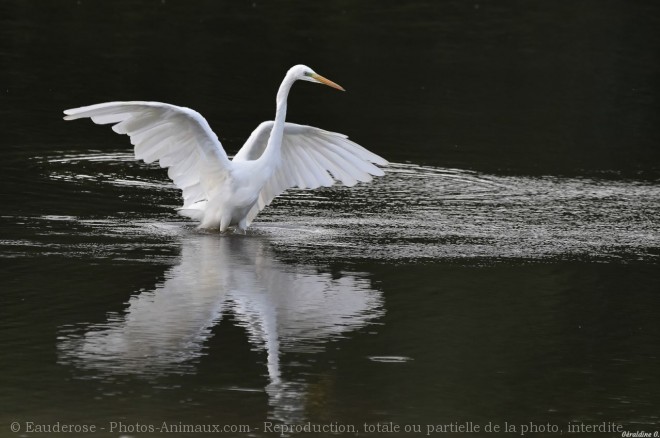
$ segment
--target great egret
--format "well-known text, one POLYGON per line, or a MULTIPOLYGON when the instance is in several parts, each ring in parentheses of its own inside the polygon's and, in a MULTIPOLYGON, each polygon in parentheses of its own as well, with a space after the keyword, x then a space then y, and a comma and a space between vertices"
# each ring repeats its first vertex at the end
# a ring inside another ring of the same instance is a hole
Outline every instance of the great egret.
POLYGON ((351 141, 345 135, 309 126, 285 123, 288 95, 294 81, 301 80, 324 84, 343 91, 342 87, 316 73, 307 66, 297 65, 289 69, 277 92, 275 120, 261 123, 252 133, 238 153, 230 160, 217 137, 203 117, 193 109, 157 102, 111 102, 65 110, 65 121, 89 117, 97 124, 115 124, 111 129, 120 134, 128 134, 135 149, 135 157, 148 163, 159 161, 161 167, 167 167, 169 176, 177 187, 183 191, 184 204, 179 210, 179 214, 201 221, 200 228, 217 228, 224 233, 230 226, 245 230, 261 210, 287 189, 296 186, 303 189, 332 186, 335 179, 347 186, 370 181, 372 176, 382 176, 385 172, 374 164, 387 166, 386 160, 351 141))

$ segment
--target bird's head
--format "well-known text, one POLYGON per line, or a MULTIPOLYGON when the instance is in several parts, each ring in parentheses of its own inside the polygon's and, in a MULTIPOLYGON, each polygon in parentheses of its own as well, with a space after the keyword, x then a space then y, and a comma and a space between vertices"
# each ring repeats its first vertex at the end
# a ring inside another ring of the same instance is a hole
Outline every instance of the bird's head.
POLYGON ((345 91, 344 88, 332 81, 320 75, 315 72, 309 67, 301 64, 293 67, 289 70, 288 74, 292 75, 295 80, 303 80, 311 82, 323 84, 342 91, 345 91))

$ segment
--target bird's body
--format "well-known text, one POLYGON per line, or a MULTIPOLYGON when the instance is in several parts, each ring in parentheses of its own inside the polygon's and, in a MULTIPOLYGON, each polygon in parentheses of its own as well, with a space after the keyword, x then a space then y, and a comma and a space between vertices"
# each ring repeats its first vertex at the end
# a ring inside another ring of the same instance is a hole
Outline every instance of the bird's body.
POLYGON ((167 167, 169 176, 183 192, 184 204, 179 210, 180 214, 198 220, 201 228, 218 228, 222 233, 232 226, 244 231, 261 210, 286 189, 296 187, 310 189, 332 185, 336 179, 346 186, 353 186, 359 181, 370 181, 372 176, 383 176, 383 171, 374 164, 384 166, 388 164, 386 160, 347 139, 344 135, 312 127, 285 122, 288 92, 296 79, 321 83, 344 90, 336 84, 316 74, 308 67, 299 64, 288 71, 277 93, 276 120, 261 123, 231 161, 203 116, 191 109, 158 102, 111 102, 67 110, 65 120, 89 117, 97 124, 115 124, 112 129, 117 133, 129 135, 135 148, 136 159, 141 159, 148 163, 159 161, 161 167, 167 167))

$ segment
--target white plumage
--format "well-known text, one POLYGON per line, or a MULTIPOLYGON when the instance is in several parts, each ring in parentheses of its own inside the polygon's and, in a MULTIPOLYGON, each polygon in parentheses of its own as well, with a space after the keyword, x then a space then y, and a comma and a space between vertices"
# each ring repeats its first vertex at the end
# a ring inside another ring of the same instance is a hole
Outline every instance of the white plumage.
POLYGON ((261 210, 271 203, 274 198, 292 186, 307 189, 330 186, 337 180, 347 186, 370 181, 372 176, 381 176, 385 173, 376 165, 387 166, 386 160, 351 141, 344 135, 308 126, 285 123, 287 99, 290 88, 296 80, 305 80, 328 85, 343 90, 340 86, 315 73, 311 68, 298 64, 288 71, 278 91, 275 121, 263 122, 256 128, 234 158, 230 161, 217 137, 203 117, 195 111, 188 108, 157 102, 112 102, 65 110, 65 121, 88 117, 98 124, 115 124, 111 129, 120 134, 127 134, 135 148, 135 157, 149 163, 159 161, 160 166, 168 169, 168 175, 177 187, 183 191, 184 204, 179 210, 180 214, 200 221, 203 228, 219 228, 222 233, 230 227, 247 228, 261 210))

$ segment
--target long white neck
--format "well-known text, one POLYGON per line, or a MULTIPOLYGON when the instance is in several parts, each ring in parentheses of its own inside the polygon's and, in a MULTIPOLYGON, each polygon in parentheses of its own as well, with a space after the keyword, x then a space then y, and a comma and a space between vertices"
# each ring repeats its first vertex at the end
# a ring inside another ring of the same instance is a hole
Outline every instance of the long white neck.
POLYGON ((263 170, 274 169, 277 165, 281 156, 281 149, 287 109, 287 100, 289 92, 296 79, 291 74, 287 73, 278 90, 276 101, 276 114, 273 127, 271 131, 267 145, 262 155, 259 159, 266 168, 263 170))

